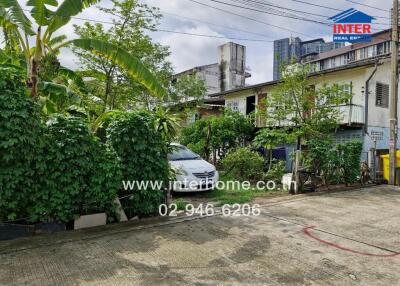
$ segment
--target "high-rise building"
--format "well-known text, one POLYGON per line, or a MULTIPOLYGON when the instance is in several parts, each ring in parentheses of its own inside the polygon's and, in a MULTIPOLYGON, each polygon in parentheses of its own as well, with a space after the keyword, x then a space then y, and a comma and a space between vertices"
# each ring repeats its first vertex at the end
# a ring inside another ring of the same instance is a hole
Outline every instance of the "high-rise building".
POLYGON ((301 41, 301 39, 297 37, 295 38, 291 37, 274 41, 273 79, 277 80, 281 79, 281 70, 282 66, 289 64, 294 61, 300 61, 304 57, 308 57, 311 55, 317 54, 343 47, 344 43, 325 42, 322 38, 315 39, 306 41, 301 41))
POLYGON ((281 69, 282 65, 289 64, 293 60, 299 60, 301 53, 301 39, 297 37, 296 38, 290 37, 292 38, 286 38, 274 41, 274 49, 273 72, 273 80, 277 80, 281 78, 281 69))

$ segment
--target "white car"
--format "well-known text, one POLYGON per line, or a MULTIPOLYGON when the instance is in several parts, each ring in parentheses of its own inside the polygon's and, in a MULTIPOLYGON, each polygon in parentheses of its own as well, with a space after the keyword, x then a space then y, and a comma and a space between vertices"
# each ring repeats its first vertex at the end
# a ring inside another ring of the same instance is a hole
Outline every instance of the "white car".
POLYGON ((201 158, 200 156, 184 146, 176 143, 171 143, 172 150, 168 157, 169 163, 176 173, 176 178, 174 182, 172 182, 172 190, 176 192, 195 192, 212 190, 218 181, 219 177, 218 172, 214 166, 201 158))

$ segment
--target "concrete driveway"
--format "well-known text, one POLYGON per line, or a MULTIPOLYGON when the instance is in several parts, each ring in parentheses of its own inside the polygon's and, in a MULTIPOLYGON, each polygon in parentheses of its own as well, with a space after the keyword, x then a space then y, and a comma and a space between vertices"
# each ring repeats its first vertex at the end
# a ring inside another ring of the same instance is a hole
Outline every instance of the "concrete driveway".
POLYGON ((228 217, 216 216, 203 218, 160 220, 151 220, 139 224, 131 223, 75 232, 70 232, 0 243, 0 285, 386 285, 400 285, 400 229, 400 189, 383 186, 357 190, 310 196, 305 195, 264 201, 261 215, 257 217, 228 217))

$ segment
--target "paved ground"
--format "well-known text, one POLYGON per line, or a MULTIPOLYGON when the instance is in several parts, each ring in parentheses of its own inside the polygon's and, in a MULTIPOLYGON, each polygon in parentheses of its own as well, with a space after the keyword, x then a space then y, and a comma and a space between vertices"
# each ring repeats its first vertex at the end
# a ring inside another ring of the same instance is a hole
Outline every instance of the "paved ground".
POLYGON ((194 285, 400 285, 400 257, 395 254, 400 251, 400 190, 388 187, 376 187, 366 189, 326 194, 317 196, 300 196, 266 201, 260 217, 227 217, 217 216, 187 221, 178 218, 170 221, 150 221, 143 225, 128 224, 108 226, 104 228, 46 236, 0 243, 0 285, 194 285), (306 226, 317 226, 313 230, 306 226), (167 224, 155 226, 154 223, 167 224))

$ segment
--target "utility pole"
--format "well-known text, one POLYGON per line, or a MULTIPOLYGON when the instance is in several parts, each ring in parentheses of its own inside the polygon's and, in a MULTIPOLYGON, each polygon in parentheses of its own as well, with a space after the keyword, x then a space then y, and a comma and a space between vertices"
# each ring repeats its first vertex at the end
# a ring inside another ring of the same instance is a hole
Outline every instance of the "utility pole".
POLYGON ((392 30, 391 53, 391 84, 390 107, 390 131, 389 154, 389 162, 390 167, 389 178, 389 184, 394 185, 396 184, 396 170, 396 152, 397 130, 397 109, 398 87, 398 46, 399 38, 398 29, 399 7, 398 0, 393 0, 392 19, 392 30))

